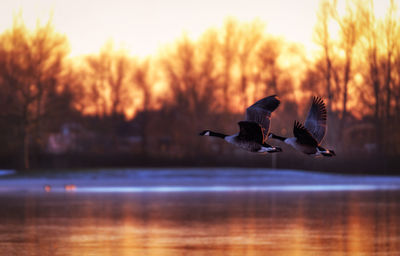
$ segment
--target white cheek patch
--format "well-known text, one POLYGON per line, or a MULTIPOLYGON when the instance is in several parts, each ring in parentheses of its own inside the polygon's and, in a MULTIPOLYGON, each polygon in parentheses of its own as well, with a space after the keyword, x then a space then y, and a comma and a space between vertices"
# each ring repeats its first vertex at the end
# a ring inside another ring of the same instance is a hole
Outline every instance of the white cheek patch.
POLYGON ((262 147, 261 149, 257 151, 257 152, 261 153, 274 151, 277 149, 274 147, 262 147))
POLYGON ((329 154, 330 153, 329 150, 321 151, 317 148, 317 153, 320 154, 329 154))

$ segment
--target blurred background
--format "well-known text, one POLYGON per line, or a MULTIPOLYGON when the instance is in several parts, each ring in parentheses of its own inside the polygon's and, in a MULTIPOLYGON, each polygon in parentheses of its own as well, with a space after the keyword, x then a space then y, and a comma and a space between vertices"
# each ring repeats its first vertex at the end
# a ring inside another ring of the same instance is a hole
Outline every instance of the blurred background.
POLYGON ((382 1, 360 0, 336 1, 269 1, 225 1, 213 2, 149 1, 82 2, 40 1, 4 1, 0 6, 0 168, 32 169, 55 168, 146 166, 227 166, 293 168, 338 172, 400 174, 400 34, 399 1, 382 1), (201 130, 209 129, 231 134, 238 132, 237 122, 243 119, 245 109, 255 101, 271 94, 278 94, 282 105, 273 113, 271 132, 291 137, 294 120, 304 121, 313 96, 322 96, 328 108, 328 130, 322 146, 336 150, 337 158, 313 159, 296 152, 274 140, 268 143, 283 147, 284 152, 272 155, 257 155, 237 149, 221 140, 197 136, 201 130))

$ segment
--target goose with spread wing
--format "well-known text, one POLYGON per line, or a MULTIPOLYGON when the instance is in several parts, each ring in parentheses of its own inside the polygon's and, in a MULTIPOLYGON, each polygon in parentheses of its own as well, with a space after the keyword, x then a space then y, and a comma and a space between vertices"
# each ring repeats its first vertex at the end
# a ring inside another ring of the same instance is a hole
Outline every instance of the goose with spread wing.
POLYGON ((228 135, 208 130, 203 131, 198 135, 205 136, 212 136, 220 138, 247 151, 262 153, 268 152, 269 153, 278 152, 282 151, 281 148, 272 146, 266 143, 270 128, 271 113, 279 106, 280 102, 279 98, 275 94, 258 101, 246 109, 246 120, 238 122, 240 130, 237 134, 232 135, 228 135))
POLYGON ((328 150, 320 146, 321 142, 325 135, 326 131, 326 127, 327 113, 324 101, 319 97, 313 97, 311 107, 307 116, 305 124, 295 121, 293 131, 294 137, 287 138, 273 134, 269 134, 269 138, 278 139, 298 150, 306 154, 314 156, 324 156, 329 157, 337 155, 333 150, 328 150))

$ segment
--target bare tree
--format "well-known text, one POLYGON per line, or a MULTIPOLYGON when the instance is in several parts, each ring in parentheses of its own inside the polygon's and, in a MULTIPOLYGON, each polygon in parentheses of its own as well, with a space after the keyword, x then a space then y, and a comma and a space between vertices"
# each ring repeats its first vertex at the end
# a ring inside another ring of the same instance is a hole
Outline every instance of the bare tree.
POLYGON ((386 94, 386 98, 385 111, 387 121, 391 117, 392 95, 392 68, 394 60, 394 53, 396 45, 399 41, 397 40, 399 39, 397 35, 399 32, 400 27, 399 26, 398 20, 396 17, 396 8, 394 0, 391 0, 383 25, 384 37, 385 60, 384 69, 386 70, 385 75, 384 82, 384 86, 386 94))
POLYGON ((102 49, 98 55, 93 56, 89 56, 86 58, 87 68, 86 78, 90 89, 91 100, 93 104, 97 105, 97 114, 102 115, 109 115, 114 116, 124 113, 124 108, 130 105, 129 84, 131 74, 130 73, 131 61, 125 52, 121 51, 115 51, 112 44, 108 43, 102 49))
MULTIPOLYGON (((395 2, 391 0, 385 18, 381 20, 382 42, 383 49, 381 57, 381 67, 383 79, 382 79, 384 94, 384 102, 382 118, 383 118, 383 125, 382 132, 386 134, 396 134, 399 128, 395 121, 394 117, 395 103, 393 102, 395 86, 394 76, 395 68, 395 51, 396 45, 399 45, 399 37, 398 35, 400 30, 397 12, 397 8, 395 2)), ((385 150, 389 152, 396 148, 398 142, 392 139, 388 139, 388 136, 382 136, 385 150)))
POLYGON ((367 5, 358 6, 360 11, 362 19, 362 39, 364 44, 368 68, 365 77, 368 85, 370 85, 372 89, 372 93, 374 101, 374 118, 376 134, 376 143, 379 151, 381 151, 382 133, 382 116, 381 112, 382 100, 382 86, 380 76, 379 44, 378 39, 378 33, 376 17, 375 17, 373 9, 373 2, 374 1, 370 0, 367 5))
POLYGON ((181 120, 176 125, 175 130, 171 132, 175 137, 175 141, 179 142, 183 148, 192 146, 188 142, 192 141, 196 143, 192 135, 205 124, 203 121, 208 120, 207 116, 220 105, 216 97, 218 88, 218 77, 216 64, 215 60, 217 56, 216 51, 217 34, 213 31, 209 31, 197 42, 191 42, 187 37, 182 38, 174 48, 163 57, 162 61, 164 74, 170 94, 168 106, 175 111, 174 116, 174 120, 168 120, 171 125, 176 121, 181 120))
POLYGON ((135 66, 133 73, 133 82, 137 88, 141 91, 142 95, 142 110, 141 108, 143 118, 142 123, 142 130, 141 128, 142 134, 141 133, 142 140, 142 154, 147 155, 148 140, 149 134, 149 113, 153 88, 152 87, 150 73, 150 60, 146 59, 135 66))
POLYGON ((126 112, 128 108, 132 107, 132 101, 131 80, 132 74, 131 70, 132 64, 132 60, 124 50, 115 50, 113 46, 112 42, 108 42, 100 51, 97 55, 88 55, 84 60, 82 70, 84 74, 84 80, 81 85, 84 87, 86 97, 83 99, 87 109, 93 109, 91 114, 95 114, 100 120, 100 125, 93 126, 89 129, 95 129, 97 133, 104 132, 108 136, 102 136, 98 149, 104 152, 108 151, 112 148, 120 147, 120 139, 118 135, 118 129, 126 117, 126 112))
MULTIPOLYGON (((392 75, 393 89, 393 95, 395 103, 395 120, 400 123, 400 44, 398 43, 395 45, 394 52, 394 71, 392 75)), ((397 41, 398 42, 400 41, 400 34, 399 30, 398 30, 394 37, 397 41)))
POLYGON ((325 64, 321 71, 324 75, 324 78, 326 82, 326 93, 328 100, 327 104, 328 114, 332 112, 333 91, 332 86, 332 72, 333 74, 332 54, 333 56, 332 50, 333 46, 330 37, 329 26, 329 22, 331 18, 331 3, 327 0, 321 0, 317 14, 318 19, 316 28, 315 29, 316 40, 318 44, 322 47, 323 51, 324 60, 325 64))
POLYGON ((54 31, 50 21, 44 26, 38 25, 34 31, 28 30, 24 24, 21 17, 14 17, 13 27, 1 35, 0 54, 0 81, 2 104, 4 103, 2 116, 9 120, 14 120, 20 131, 20 135, 24 168, 30 168, 30 152, 31 142, 37 140, 40 136, 43 124, 50 120, 49 114, 51 109, 49 102, 56 96, 60 86, 60 78, 62 74, 63 63, 67 52, 67 42, 65 38, 54 31))
POLYGON ((230 109, 230 103, 231 101, 229 96, 232 86, 233 81, 232 76, 232 70, 236 61, 237 56, 238 24, 235 20, 231 18, 226 20, 224 24, 220 46, 221 55, 223 68, 222 75, 222 85, 221 83, 223 99, 222 103, 223 103, 224 112, 228 112, 230 109))
POLYGON ((249 81, 251 77, 251 70, 254 66, 253 60, 254 60, 257 49, 259 45, 262 40, 264 32, 264 25, 257 21, 255 21, 248 24, 245 24, 239 27, 238 50, 237 48, 240 74, 240 84, 239 88, 240 90, 241 100, 243 108, 246 108, 248 105, 248 91, 249 81))
POLYGON ((334 19, 339 25, 339 32, 340 38, 339 45, 339 50, 343 50, 344 54, 343 66, 340 70, 339 68, 335 70, 335 75, 337 87, 338 91, 341 91, 342 106, 341 107, 341 118, 339 127, 338 132, 339 133, 338 138, 342 140, 342 135, 345 125, 348 113, 348 98, 349 84, 353 77, 353 54, 357 43, 360 36, 360 18, 357 12, 357 2, 346 1, 346 12, 344 15, 340 16, 337 11, 336 0, 331 9, 332 15, 334 19), (337 74, 342 72, 342 75, 337 74))
POLYGON ((268 38, 264 37, 259 48, 256 53, 256 61, 254 65, 257 71, 254 73, 255 93, 259 95, 260 91, 263 92, 267 95, 272 94, 276 94, 281 95, 278 86, 278 82, 280 75, 283 71, 279 65, 278 60, 282 50, 281 44, 282 44, 279 40, 272 38, 268 38), (264 87, 259 88, 260 84, 264 87))

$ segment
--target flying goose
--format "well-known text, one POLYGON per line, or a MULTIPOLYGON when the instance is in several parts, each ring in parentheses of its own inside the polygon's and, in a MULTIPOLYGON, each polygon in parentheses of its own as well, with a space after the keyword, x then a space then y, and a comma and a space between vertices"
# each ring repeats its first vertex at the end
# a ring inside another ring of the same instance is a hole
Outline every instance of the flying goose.
POLYGON ((268 138, 278 139, 298 150, 306 154, 314 156, 325 156, 329 157, 337 155, 333 150, 327 150, 320 146, 320 144, 325 135, 326 131, 326 127, 327 113, 325 105, 323 101, 320 97, 312 97, 312 104, 308 114, 304 125, 297 121, 294 122, 294 126, 293 131, 294 137, 288 138, 283 137, 270 133, 268 138))
POLYGON ((212 136, 221 138, 230 143, 248 151, 262 153, 268 152, 270 153, 282 151, 281 148, 272 146, 266 143, 266 142, 270 128, 270 123, 271 113, 280 105, 280 101, 276 95, 272 95, 258 101, 246 109, 246 120, 238 122, 240 129, 239 133, 232 135, 227 135, 220 133, 207 130, 202 131, 199 135, 204 136, 212 136))

